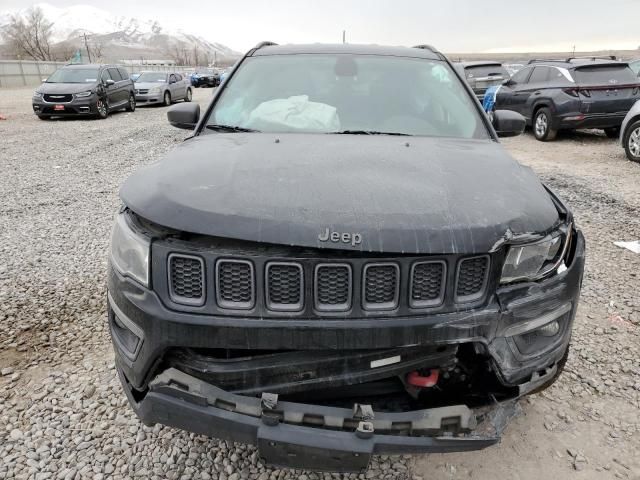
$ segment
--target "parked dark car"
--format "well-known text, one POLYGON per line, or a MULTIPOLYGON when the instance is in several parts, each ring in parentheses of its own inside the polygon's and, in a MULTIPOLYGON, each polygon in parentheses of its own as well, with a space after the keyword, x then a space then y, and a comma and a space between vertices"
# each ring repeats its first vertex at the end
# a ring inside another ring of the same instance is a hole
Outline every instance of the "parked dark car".
POLYGON ((617 138, 622 121, 631 107, 640 97, 640 82, 627 63, 605 58, 570 58, 565 60, 533 60, 503 85, 497 93, 495 108, 512 110, 525 116, 537 139, 543 141, 553 140, 559 130, 589 128, 603 129, 609 138, 617 138))
POLYGON ((442 54, 428 45, 413 48, 351 45, 276 45, 266 42, 249 51, 216 93, 202 116, 198 103, 177 104, 167 112, 171 125, 193 130, 193 136, 158 163, 140 169, 126 180, 119 193, 123 202, 113 229, 108 276, 108 319, 120 379, 131 406, 146 425, 160 423, 228 440, 256 444, 261 458, 278 466, 333 471, 364 471, 373 454, 466 451, 495 445, 519 397, 545 388, 557 379, 566 361, 583 274, 585 242, 566 205, 502 147, 497 137, 522 134, 525 122, 519 113, 495 111, 492 125, 465 82, 442 54))
POLYGON ((131 112, 135 110, 136 104, 133 84, 127 71, 122 67, 115 65, 67 65, 57 70, 34 92, 32 100, 33 110, 40 119, 48 119, 53 116, 93 116, 104 119, 112 112, 120 109, 124 109, 131 112))
POLYGON ((197 88, 202 87, 217 87, 220 83, 220 76, 215 70, 211 68, 206 69, 198 70, 191 75, 191 81, 193 86, 197 88))
POLYGON ((463 62, 455 63, 454 65, 464 77, 471 87, 478 99, 482 101, 485 93, 488 88, 492 86, 500 85, 506 80, 510 78, 510 75, 505 67, 500 62, 484 61, 474 61, 470 62, 463 62))
POLYGON ((192 99, 192 91, 190 81, 184 78, 182 74, 169 72, 154 72, 143 72, 135 83, 135 91, 136 101, 140 104, 163 104, 167 106, 171 105, 174 101, 183 100, 189 103, 192 99))

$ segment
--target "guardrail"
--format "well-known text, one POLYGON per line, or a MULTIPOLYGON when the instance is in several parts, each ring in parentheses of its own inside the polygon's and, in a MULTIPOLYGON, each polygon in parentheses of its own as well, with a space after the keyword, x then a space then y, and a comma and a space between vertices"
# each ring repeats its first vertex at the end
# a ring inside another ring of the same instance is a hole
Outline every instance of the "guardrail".
MULTIPOLYGON (((57 69, 67 64, 67 62, 46 62, 32 61, 10 60, 0 60, 0 88, 7 87, 13 87, 36 86, 41 84, 43 79, 49 76, 57 69)), ((195 68, 187 66, 134 64, 136 65, 121 65, 131 73, 138 73, 142 71, 161 71, 182 72, 195 68)))

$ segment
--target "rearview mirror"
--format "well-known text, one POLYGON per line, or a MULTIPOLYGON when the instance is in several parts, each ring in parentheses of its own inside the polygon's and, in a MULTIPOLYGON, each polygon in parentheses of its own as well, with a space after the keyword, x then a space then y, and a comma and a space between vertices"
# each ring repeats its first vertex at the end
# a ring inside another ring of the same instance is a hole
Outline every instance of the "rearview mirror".
POLYGON ((167 111, 167 117, 170 124, 177 128, 194 130, 199 120, 200 114, 200 106, 196 103, 181 103, 173 106, 167 111))
POLYGON ((492 123, 496 132, 499 137, 510 137, 517 136, 523 133, 526 125, 526 119, 519 113, 507 110, 496 110, 493 114, 492 123))

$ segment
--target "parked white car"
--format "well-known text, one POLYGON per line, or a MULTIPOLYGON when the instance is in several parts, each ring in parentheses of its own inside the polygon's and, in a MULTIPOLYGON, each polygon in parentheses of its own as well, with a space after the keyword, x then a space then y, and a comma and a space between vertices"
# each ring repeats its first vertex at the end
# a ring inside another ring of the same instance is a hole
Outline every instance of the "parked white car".
POLYGON ((640 162, 640 100, 633 105, 623 121, 620 131, 620 142, 626 153, 628 159, 636 162, 640 162))

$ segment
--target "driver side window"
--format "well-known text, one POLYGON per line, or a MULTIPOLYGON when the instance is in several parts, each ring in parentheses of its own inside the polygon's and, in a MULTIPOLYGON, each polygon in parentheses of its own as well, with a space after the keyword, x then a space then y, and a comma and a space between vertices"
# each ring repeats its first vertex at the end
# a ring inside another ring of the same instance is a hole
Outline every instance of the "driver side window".
POLYGON ((101 80, 104 84, 107 80, 111 80, 112 78, 107 69, 104 69, 101 75, 101 80))

